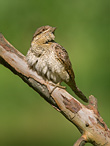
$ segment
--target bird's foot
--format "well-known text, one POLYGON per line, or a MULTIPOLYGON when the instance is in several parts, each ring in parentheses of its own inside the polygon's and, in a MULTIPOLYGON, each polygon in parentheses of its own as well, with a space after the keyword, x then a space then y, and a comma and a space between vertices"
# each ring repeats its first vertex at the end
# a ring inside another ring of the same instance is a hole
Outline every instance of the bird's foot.
POLYGON ((52 94, 53 91, 58 87, 63 89, 67 89, 65 88, 67 87, 59 85, 62 83, 60 82, 59 82, 56 84, 52 82, 50 84, 55 87, 51 90, 50 94, 52 94))

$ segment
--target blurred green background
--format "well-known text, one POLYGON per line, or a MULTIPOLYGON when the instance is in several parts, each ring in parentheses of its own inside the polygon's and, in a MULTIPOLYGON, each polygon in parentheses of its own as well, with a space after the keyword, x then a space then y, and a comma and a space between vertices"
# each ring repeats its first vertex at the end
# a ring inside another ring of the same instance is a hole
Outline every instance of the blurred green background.
MULTIPOLYGON (((56 35, 56 41, 63 46, 68 51, 74 70, 76 77, 76 81, 79 88, 88 96, 92 94, 98 99, 98 107, 101 115, 110 129, 110 112, 110 99, 109 95, 110 89, 110 59, 109 36, 109 19, 110 15, 109 10, 109 0, 67 0, 42 0, 0 0, 0 30, 9 42, 25 55, 30 46, 30 42, 34 33, 37 28, 41 26, 46 25, 56 26, 57 28, 55 35, 56 35)), ((80 134, 76 127, 67 120, 59 113, 55 110, 42 98, 33 90, 26 84, 17 76, 0 64, 0 145, 11 146, 11 145, 16 146, 16 145, 25 146, 44 146, 48 145, 55 146, 72 146, 76 140, 80 137, 80 134)), ((68 87, 67 89, 71 93, 69 94, 75 95, 68 87)), ((89 146, 92 144, 87 144, 85 145, 89 146)))

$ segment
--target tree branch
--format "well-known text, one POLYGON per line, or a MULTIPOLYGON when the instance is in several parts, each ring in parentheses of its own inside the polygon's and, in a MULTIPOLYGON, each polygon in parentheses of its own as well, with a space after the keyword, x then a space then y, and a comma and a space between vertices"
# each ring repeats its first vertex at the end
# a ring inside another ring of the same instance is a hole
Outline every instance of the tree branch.
POLYGON ((89 104, 86 106, 82 104, 68 93, 68 92, 63 89, 59 88, 56 88, 52 93, 50 97, 50 92, 54 87, 51 85, 40 76, 34 71, 28 68, 28 66, 24 55, 22 54, 17 50, 4 38, 2 34, 0 34, 0 64, 2 64, 8 68, 15 74, 19 76, 25 82, 37 92, 49 103, 56 109, 60 112, 71 122, 78 128, 82 135, 77 141, 74 145, 75 146, 81 146, 85 145, 86 142, 91 143, 96 146, 110 146, 110 131, 99 114, 97 107, 97 101, 95 97, 90 95, 89 100, 89 104))
POLYGON ((84 146, 86 142, 84 137, 81 136, 76 142, 74 145, 75 146, 84 146))

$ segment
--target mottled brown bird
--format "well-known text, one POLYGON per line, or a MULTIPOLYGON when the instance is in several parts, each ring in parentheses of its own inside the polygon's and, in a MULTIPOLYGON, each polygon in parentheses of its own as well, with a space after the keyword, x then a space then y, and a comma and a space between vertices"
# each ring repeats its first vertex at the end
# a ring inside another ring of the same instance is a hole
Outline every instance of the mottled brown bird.
POLYGON ((27 58, 27 62, 30 68, 31 68, 34 70, 45 79, 48 79, 48 81, 51 81, 56 84, 61 82, 63 81, 67 83, 78 97, 82 99, 83 101, 88 102, 88 100, 84 94, 77 88, 75 81, 75 76, 72 67, 67 51, 60 45, 54 41, 55 37, 54 32, 56 28, 55 27, 47 26, 43 26, 39 28, 38 28, 35 33, 32 40, 30 49, 29 50, 27 53, 26 58, 27 58))

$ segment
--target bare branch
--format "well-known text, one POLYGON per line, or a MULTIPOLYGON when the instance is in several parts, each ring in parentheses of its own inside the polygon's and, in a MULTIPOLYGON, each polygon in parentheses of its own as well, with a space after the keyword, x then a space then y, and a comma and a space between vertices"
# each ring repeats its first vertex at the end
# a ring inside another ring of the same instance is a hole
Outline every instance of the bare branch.
POLYGON ((56 109, 60 112, 71 122, 78 128, 82 135, 77 141, 74 145, 75 146, 82 146, 87 142, 97 146, 110 146, 110 131, 107 126, 104 122, 99 113, 97 107, 97 101, 95 97, 90 95, 89 100, 89 104, 86 106, 82 104, 63 89, 59 88, 56 88, 52 93, 50 97, 50 92, 54 87, 46 81, 34 71, 28 68, 28 66, 24 55, 23 55, 18 51, 4 38, 2 34, 0 34, 0 63, 7 67, 8 68, 15 74, 19 76, 25 82, 37 92, 49 103, 56 109))

